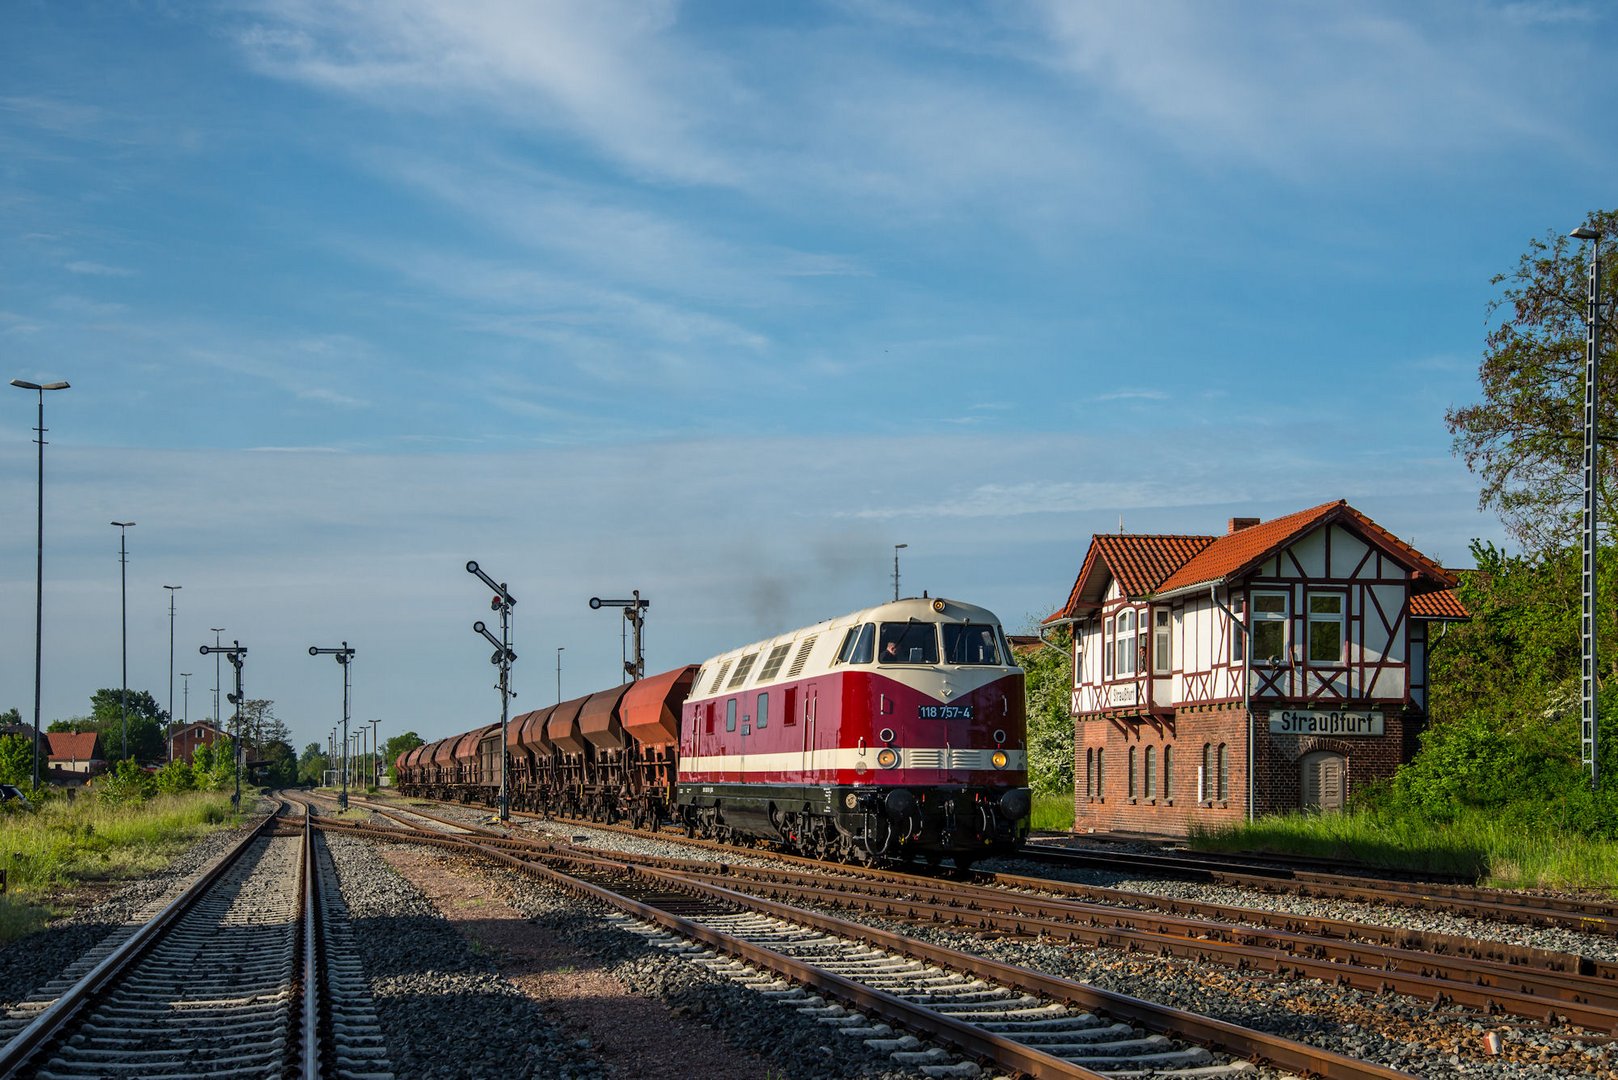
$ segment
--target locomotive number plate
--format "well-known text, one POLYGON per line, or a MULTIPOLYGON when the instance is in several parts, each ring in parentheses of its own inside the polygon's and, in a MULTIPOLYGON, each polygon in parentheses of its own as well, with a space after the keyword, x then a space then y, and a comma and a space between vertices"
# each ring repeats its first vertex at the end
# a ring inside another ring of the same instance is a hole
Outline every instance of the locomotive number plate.
POLYGON ((961 719, 968 720, 973 719, 973 705, 924 704, 918 706, 918 719, 939 719, 948 720, 961 719))

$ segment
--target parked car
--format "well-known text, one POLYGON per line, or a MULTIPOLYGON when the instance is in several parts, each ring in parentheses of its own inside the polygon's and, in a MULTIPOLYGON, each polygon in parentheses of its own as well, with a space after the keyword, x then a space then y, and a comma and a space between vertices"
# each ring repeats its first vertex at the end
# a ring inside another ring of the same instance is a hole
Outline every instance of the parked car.
POLYGON ((0 784, 0 806, 14 808, 19 806, 23 809, 32 809, 31 803, 23 792, 18 786, 10 784, 0 784))

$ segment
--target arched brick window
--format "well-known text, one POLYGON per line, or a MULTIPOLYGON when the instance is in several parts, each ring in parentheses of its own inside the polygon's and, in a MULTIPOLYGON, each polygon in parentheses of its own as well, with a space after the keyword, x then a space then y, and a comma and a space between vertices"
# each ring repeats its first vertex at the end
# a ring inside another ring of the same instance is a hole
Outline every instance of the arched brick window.
POLYGON ((1222 801, 1228 800, 1229 794, 1228 786, 1229 758, 1227 745, 1222 743, 1218 746, 1217 759, 1217 800, 1222 801))
POLYGON ((1173 798, 1173 746, 1164 746, 1162 760, 1162 796, 1169 801, 1173 798))
POLYGON ((1157 797, 1155 768, 1156 764, 1155 747, 1147 746, 1144 753, 1144 794, 1148 799, 1157 797))
POLYGON ((1137 780, 1137 747, 1130 746, 1128 756, 1127 791, 1128 798, 1136 798, 1138 793, 1137 780))

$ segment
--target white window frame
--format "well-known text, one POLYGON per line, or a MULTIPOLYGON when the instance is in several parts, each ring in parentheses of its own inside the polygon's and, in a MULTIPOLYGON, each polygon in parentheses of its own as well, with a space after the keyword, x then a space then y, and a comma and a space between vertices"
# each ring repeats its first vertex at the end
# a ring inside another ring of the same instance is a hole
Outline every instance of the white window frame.
MULTIPOLYGON (((1253 590, 1251 598, 1251 608, 1249 616, 1249 636, 1256 640, 1260 623, 1279 622, 1282 628, 1281 654, 1279 660, 1272 662, 1278 666, 1283 666, 1289 662, 1291 654, 1291 593, 1287 590, 1253 590), (1281 601, 1281 612, 1266 612, 1260 610, 1260 599, 1273 597, 1281 601)), ((1260 659, 1254 646, 1250 643, 1249 651, 1254 665, 1271 664, 1269 659, 1260 659)))
POLYGON ((1115 631, 1115 621, 1111 616, 1103 620, 1103 632, 1101 644, 1102 658, 1102 681, 1110 680, 1114 673, 1114 656, 1112 651, 1115 631))
POLYGON ((1124 607, 1118 614, 1116 620, 1114 673, 1117 678, 1134 678, 1137 674, 1137 657, 1138 641, 1136 624, 1138 615, 1133 607, 1124 607), (1127 636, 1124 624, 1126 617, 1129 623, 1127 636))
POLYGON ((1342 667, 1347 647, 1347 593, 1342 590, 1323 590, 1307 590, 1305 601, 1305 646, 1307 662, 1313 666, 1326 667, 1342 667), (1338 641, 1337 655, 1330 659, 1315 659, 1314 654, 1314 632, 1316 624, 1333 624, 1337 627, 1338 641), (1337 613, 1317 613, 1314 609, 1314 601, 1318 598, 1335 598, 1339 605, 1337 613))
POLYGON ((1172 610, 1167 607, 1152 608, 1152 644, 1153 648, 1152 669, 1154 675, 1170 675, 1173 667, 1173 637, 1174 623, 1172 610))

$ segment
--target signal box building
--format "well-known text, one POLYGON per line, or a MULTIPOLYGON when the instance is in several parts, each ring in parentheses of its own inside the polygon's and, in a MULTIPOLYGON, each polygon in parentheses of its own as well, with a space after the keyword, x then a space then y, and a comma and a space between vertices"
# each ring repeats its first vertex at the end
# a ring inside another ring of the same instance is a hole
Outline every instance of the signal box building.
POLYGON ((1210 824, 1305 808, 1339 809, 1353 790, 1391 773, 1413 754, 1426 719, 1428 651, 1439 623, 1467 618, 1454 592, 1456 577, 1341 500, 1265 522, 1255 518, 1231 518, 1225 535, 1096 535, 1065 605, 1046 625, 1070 625, 1073 634, 1076 830, 1184 834, 1195 821, 1210 824))

